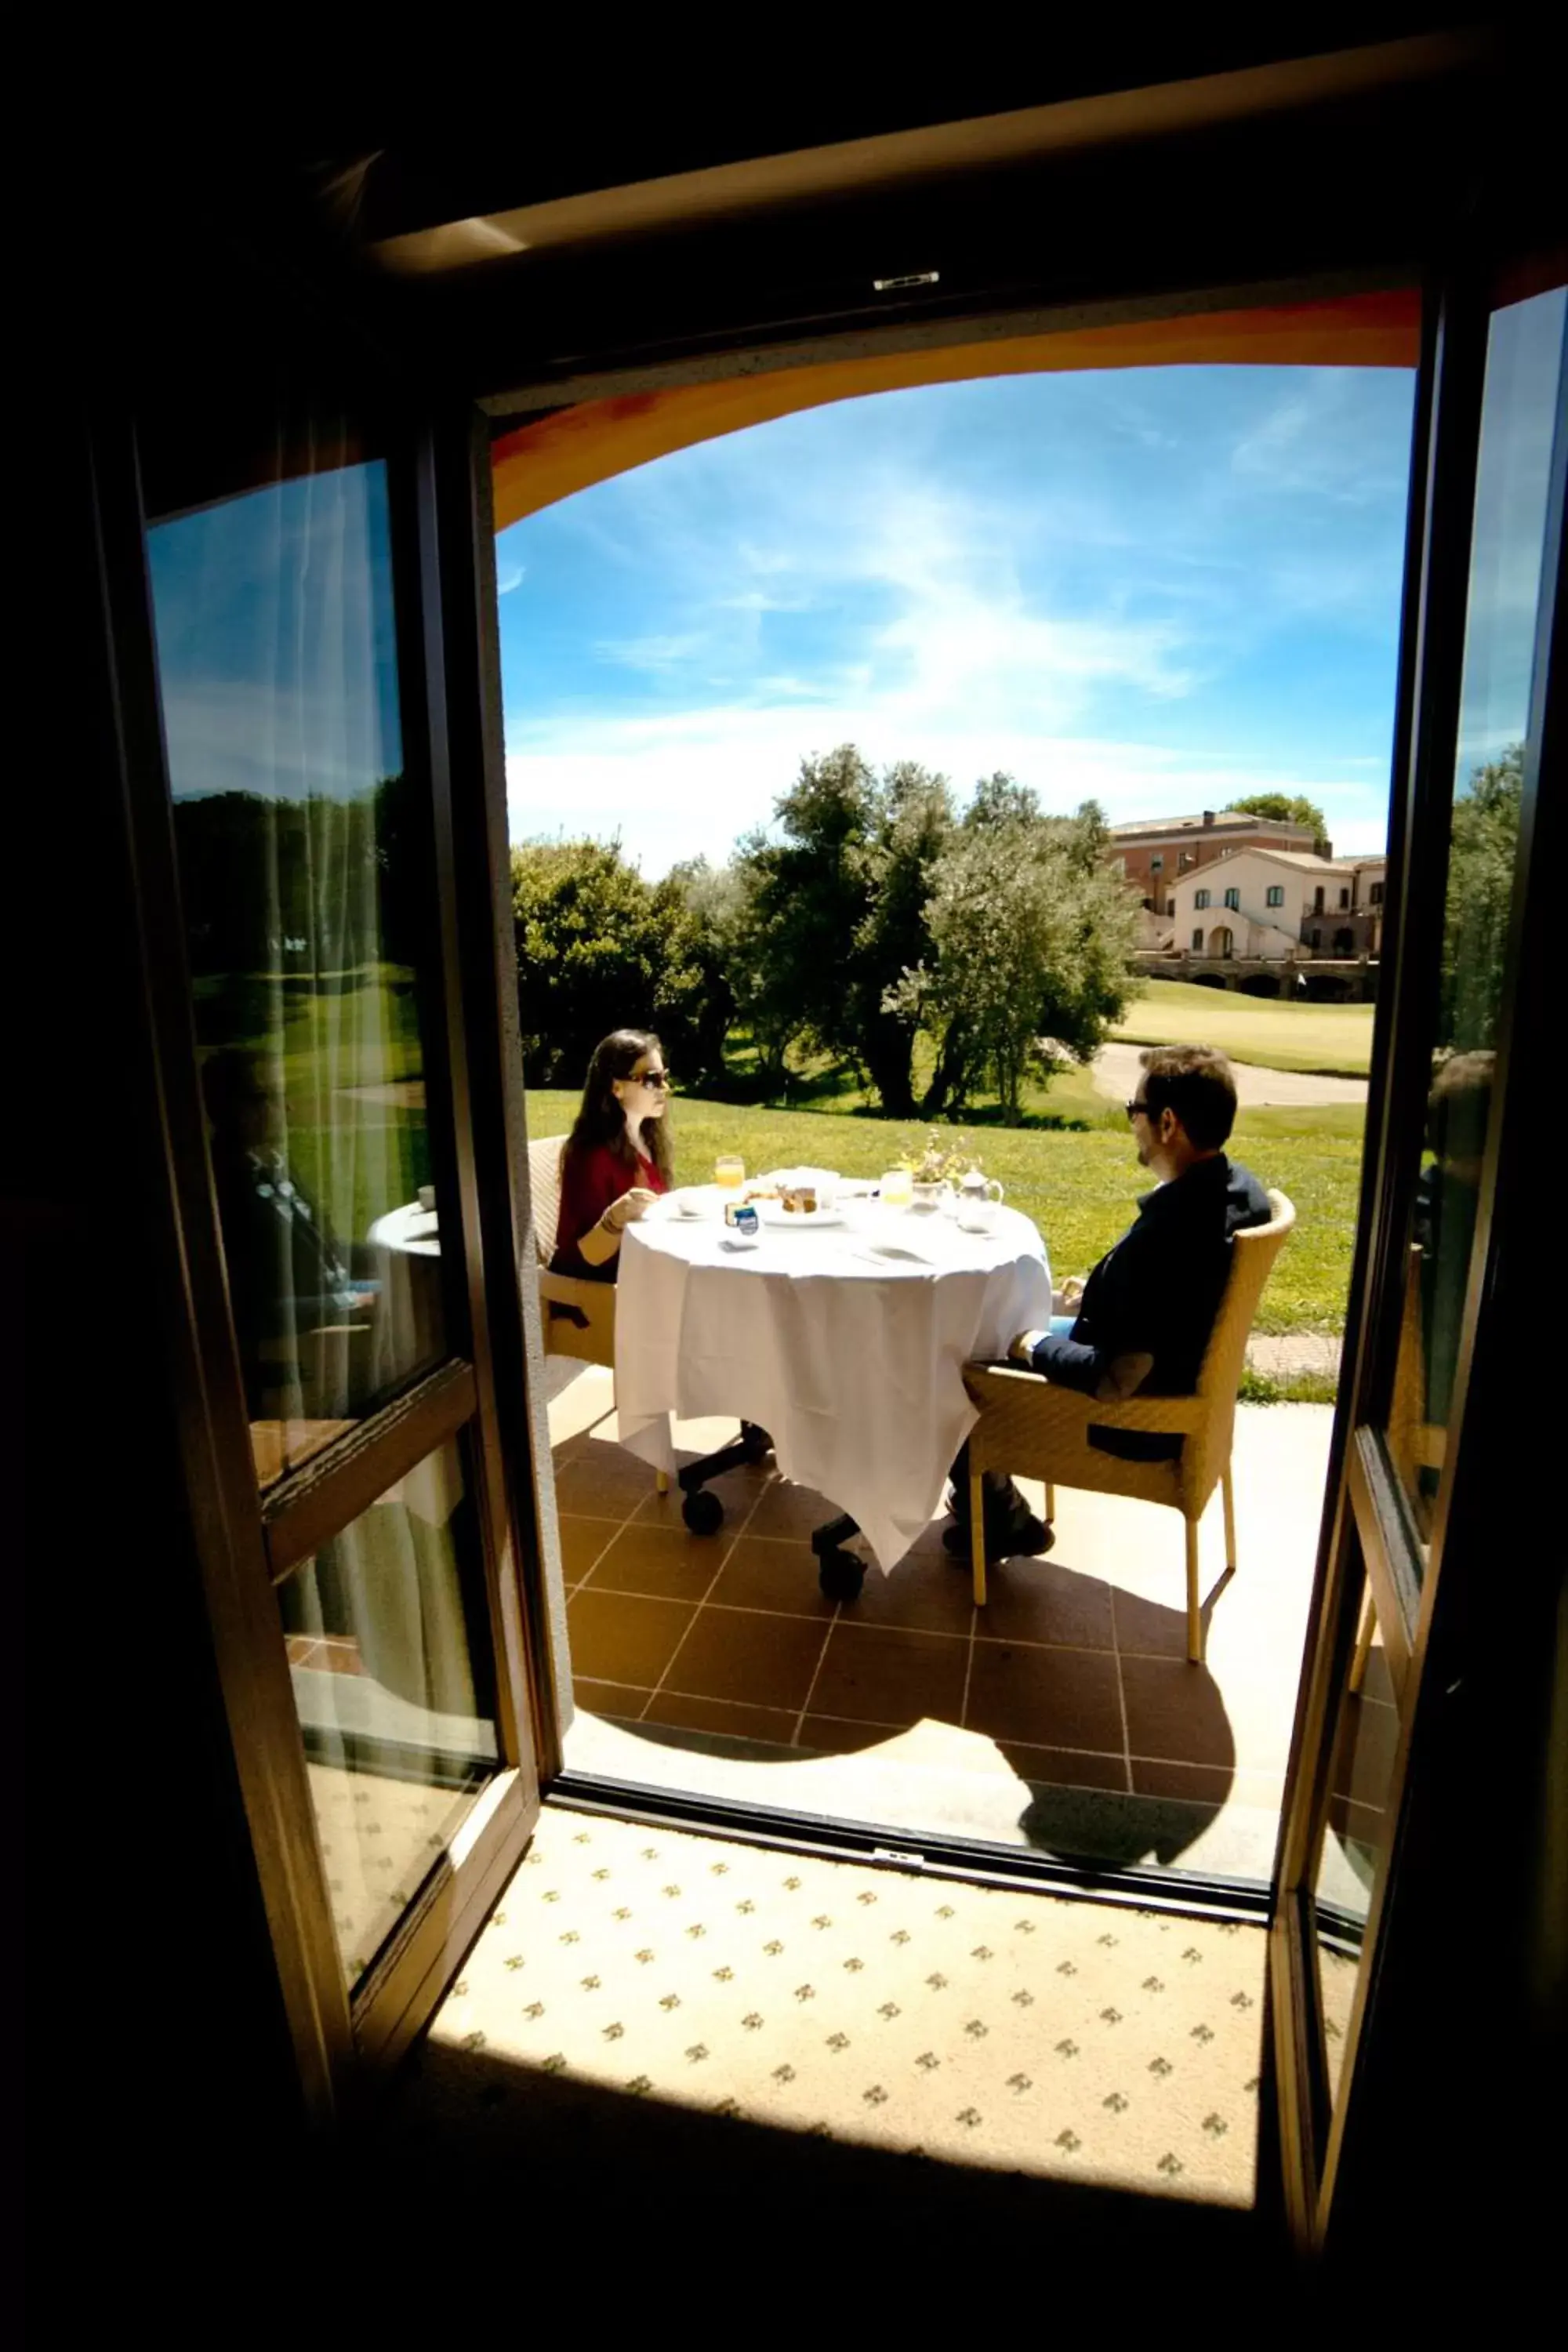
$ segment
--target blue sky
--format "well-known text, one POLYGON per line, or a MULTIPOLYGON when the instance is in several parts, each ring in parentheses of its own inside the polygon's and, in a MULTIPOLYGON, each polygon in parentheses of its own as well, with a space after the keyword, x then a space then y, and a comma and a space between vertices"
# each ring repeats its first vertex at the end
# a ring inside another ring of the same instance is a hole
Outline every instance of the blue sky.
POLYGON ((502 532, 497 545, 512 836, 617 833, 650 876, 699 851, 721 859, 741 830, 767 818, 803 756, 852 739, 878 763, 908 757, 943 770, 962 793, 998 766, 1032 783, 1053 809, 1094 794, 1116 820, 1217 806, 1248 788, 1303 790, 1324 805, 1337 847, 1377 848, 1384 838, 1413 385, 1405 371, 1210 367, 1047 375, 924 388, 837 404, 681 452, 579 494, 502 532))

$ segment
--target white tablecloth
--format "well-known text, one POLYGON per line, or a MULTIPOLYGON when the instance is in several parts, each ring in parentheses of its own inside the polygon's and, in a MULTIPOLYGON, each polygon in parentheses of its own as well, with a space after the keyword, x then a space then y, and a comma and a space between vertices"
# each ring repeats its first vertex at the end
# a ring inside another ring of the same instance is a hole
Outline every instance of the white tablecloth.
POLYGON ((396 1384, 414 1368, 433 1361, 443 1354, 440 1246, 436 1213, 425 1211, 416 1201, 402 1205, 374 1222, 367 1235, 376 1253, 377 1305, 373 1323, 372 1385, 377 1390, 396 1384))
POLYGON ((744 1417, 771 1433, 780 1471, 855 1517, 879 1565, 889 1570, 937 1511, 949 1465, 976 1418, 961 1380, 967 1360, 1002 1355, 1018 1331, 1048 1324, 1052 1290, 1045 1250, 1035 1226, 1018 1212, 1002 1209, 993 1236, 965 1234, 946 1214, 858 1209, 855 1227, 763 1231, 760 1248, 732 1251, 719 1222, 686 1222, 660 1213, 626 1228, 620 1250, 616 1310, 616 1402, 621 1441, 658 1468, 674 1469, 669 1417, 744 1417))

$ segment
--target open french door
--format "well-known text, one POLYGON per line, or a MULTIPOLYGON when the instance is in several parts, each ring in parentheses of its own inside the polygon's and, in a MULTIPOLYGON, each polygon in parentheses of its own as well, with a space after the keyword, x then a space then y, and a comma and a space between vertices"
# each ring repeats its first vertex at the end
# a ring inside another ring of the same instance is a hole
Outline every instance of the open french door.
POLYGON ((525 1845, 539 1803, 534 1730, 548 1636, 529 1620, 532 1472, 517 1281, 521 1212, 505 1106, 517 1096, 494 912, 506 863, 498 745, 485 735, 483 579, 468 422, 272 276, 236 268, 225 285, 148 321, 149 365, 94 443, 102 600, 117 687, 125 828, 137 877, 145 1019, 160 1106, 160 1197, 174 1244, 182 1447, 226 1708, 282 1997, 309 2105, 328 2112, 362 2061, 388 2058, 415 2034, 525 1845))
POLYGON ((1562 1544, 1547 1533, 1552 1463, 1540 1442, 1541 1233, 1541 1093, 1562 1054, 1551 1024, 1552 930, 1565 799, 1564 484, 1568 475, 1568 269, 1552 260, 1500 269, 1476 262, 1436 289, 1429 306, 1417 423, 1390 862, 1391 908, 1346 1360, 1279 1867, 1271 1979, 1286 2199, 1300 2243, 1331 2248, 1352 2207, 1359 2221, 1433 2189, 1409 2165, 1424 2111, 1456 2128, 1467 2042, 1497 1952, 1542 1927, 1470 1906, 1470 1884, 1526 1890, 1537 1882, 1551 1799, 1551 1659, 1561 1633, 1562 1544), (1465 1917, 1474 1921, 1469 2014, 1429 2015, 1465 1917))

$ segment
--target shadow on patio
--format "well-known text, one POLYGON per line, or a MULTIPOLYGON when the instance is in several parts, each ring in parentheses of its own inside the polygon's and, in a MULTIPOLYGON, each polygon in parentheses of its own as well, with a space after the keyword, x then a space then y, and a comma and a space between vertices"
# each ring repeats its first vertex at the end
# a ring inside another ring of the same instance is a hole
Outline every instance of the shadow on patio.
MULTIPOLYGON (((1185 1661, 1180 1527, 1174 1515, 1119 1498, 1059 1490, 1056 1548, 1047 1559, 1002 1564, 984 1611, 973 1608, 966 1572, 941 1549, 939 1519, 889 1577, 871 1568, 860 1600, 840 1606, 821 1595, 807 1537, 834 1507, 765 1467, 737 1470, 718 1484, 727 1518, 715 1537, 693 1538, 681 1523, 679 1494, 658 1496, 651 1470, 617 1444, 610 1374, 560 1365, 566 1381, 550 1403, 576 1716, 566 1742, 569 1766, 597 1777, 851 1821, 903 1834, 948 1833, 1118 1866, 1146 1864, 1254 1881, 1268 1877, 1306 1622, 1331 1416, 1321 1407, 1240 1407, 1235 1445, 1239 1570, 1211 1607, 1206 1665, 1185 1661)), ((1217 1504, 1202 1529, 1205 1591, 1212 1591, 1223 1568, 1217 1504)), ((732 1424, 677 1424, 683 1454, 721 1444, 732 1424)))

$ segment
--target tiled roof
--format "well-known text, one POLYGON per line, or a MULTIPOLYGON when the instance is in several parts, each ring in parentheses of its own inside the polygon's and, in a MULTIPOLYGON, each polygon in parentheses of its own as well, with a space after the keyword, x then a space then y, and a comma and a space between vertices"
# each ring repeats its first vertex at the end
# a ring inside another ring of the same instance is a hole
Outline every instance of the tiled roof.
POLYGON ((1289 821, 1258 816, 1248 812, 1213 812, 1207 823, 1203 813, 1158 820, 1138 820, 1110 827, 1110 838, 1120 841, 1142 836, 1161 836, 1188 832, 1211 835, 1216 832, 1267 828, 1275 832, 1295 833, 1310 837, 1311 827, 1289 821))

